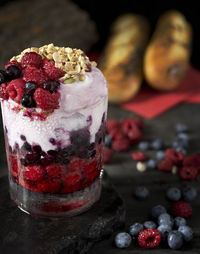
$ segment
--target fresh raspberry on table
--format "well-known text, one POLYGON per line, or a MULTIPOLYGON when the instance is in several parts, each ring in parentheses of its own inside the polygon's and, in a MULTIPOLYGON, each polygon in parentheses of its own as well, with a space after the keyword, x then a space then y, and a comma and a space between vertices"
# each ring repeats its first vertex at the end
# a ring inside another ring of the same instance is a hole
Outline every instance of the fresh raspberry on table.
POLYGON ((51 178, 59 178, 61 176, 62 168, 60 164, 53 163, 51 164, 47 166, 46 166, 45 170, 46 168, 47 175, 51 178))
POLYGON ((24 54, 21 60, 21 64, 23 68, 25 68, 29 66, 36 67, 36 68, 40 68, 42 64, 42 59, 41 55, 40 55, 35 52, 28 52, 24 54))
POLYGON ((124 133, 123 135, 120 128, 115 128, 111 130, 110 129, 109 136, 110 136, 112 140, 120 139, 124 137, 124 133))
POLYGON ((57 80, 62 77, 65 73, 62 69, 55 67, 55 63, 51 61, 47 60, 49 59, 44 59, 43 62, 43 67, 44 71, 49 78, 49 79, 56 80, 57 80))
POLYGON ((118 138, 114 140, 113 140, 112 144, 112 148, 114 151, 123 152, 127 151, 128 150, 130 146, 130 142, 128 138, 124 137, 120 137, 122 138, 118 138))
POLYGON ((192 214, 192 209, 191 205, 187 202, 183 201, 178 201, 174 203, 173 204, 171 210, 171 212, 173 215, 181 217, 186 218, 190 217, 192 214))
POLYGON ((105 147, 103 151, 103 156, 104 162, 105 164, 109 164, 111 162, 113 155, 113 150, 109 148, 107 148, 105 147))
POLYGON ((43 167, 39 165, 30 165, 32 166, 27 166, 25 170, 23 172, 23 177, 27 180, 34 181, 38 181, 43 179, 45 175, 45 171, 43 167))
POLYGON ((38 107, 39 107, 44 110, 50 110, 57 109, 59 106, 59 100, 60 96, 59 92, 55 92, 51 94, 51 93, 46 90, 45 90, 42 88, 37 88, 35 92, 34 93, 34 99, 38 107))
POLYGON ((197 168, 190 166, 185 166, 179 169, 179 175, 182 180, 193 180, 197 178, 198 174, 198 172, 197 168))
POLYGON ((138 245, 139 243, 140 247, 145 248, 154 248, 158 246, 159 246, 159 245, 161 241, 161 236, 160 232, 156 229, 152 229, 154 228, 150 229, 145 229, 140 232, 138 236, 138 245))
POLYGON ((143 161, 147 160, 148 157, 147 156, 144 152, 138 151, 140 152, 133 152, 131 155, 133 159, 133 160, 138 161, 143 161))
POLYGON ((172 160, 172 161, 174 165, 178 165, 182 164, 182 163, 184 159, 184 154, 182 152, 176 151, 173 149, 167 149, 165 152, 165 158, 172 160))
POLYGON ((25 89, 25 84, 26 82, 22 79, 15 79, 11 81, 8 84, 6 89, 8 94, 11 99, 20 104, 21 98, 23 96, 25 89))
POLYGON ((141 131, 135 122, 133 118, 126 118, 122 121, 121 125, 122 131, 123 134, 127 136, 131 143, 132 144, 136 144, 141 140, 142 136, 142 135, 141 131))
POLYGON ((107 120, 106 125, 106 132, 110 134, 110 132, 114 130, 115 129, 121 130, 120 129, 120 123, 115 120, 107 120))
POLYGON ((173 163, 170 159, 166 158, 165 159, 158 163, 157 167, 159 171, 167 172, 171 172, 173 167, 173 163))
POLYGON ((6 70, 9 66, 13 65, 17 66, 21 71, 22 67, 21 65, 18 61, 14 60, 12 61, 10 61, 5 64, 5 68, 6 70))
POLYGON ((58 179, 45 179, 41 181, 40 180, 37 184, 37 188, 36 191, 44 193, 57 193, 60 189, 60 180, 58 179))
POLYGON ((183 166, 188 166, 195 167, 199 172, 200 170, 200 152, 196 153, 191 155, 185 156, 183 162, 183 166))
POLYGON ((145 126, 143 119, 139 117, 137 117, 133 118, 133 119, 135 123, 141 131, 142 130, 144 129, 144 124, 145 126))
POLYGON ((7 100, 9 97, 9 95, 6 89, 7 88, 7 84, 5 83, 4 83, 0 85, 0 98, 5 99, 3 100, 7 100))
POLYGON ((42 86, 43 83, 47 80, 48 80, 48 78, 44 71, 42 69, 38 69, 35 67, 30 66, 30 67, 25 68, 23 72, 23 79, 27 82, 33 82, 37 84, 38 86, 42 86))

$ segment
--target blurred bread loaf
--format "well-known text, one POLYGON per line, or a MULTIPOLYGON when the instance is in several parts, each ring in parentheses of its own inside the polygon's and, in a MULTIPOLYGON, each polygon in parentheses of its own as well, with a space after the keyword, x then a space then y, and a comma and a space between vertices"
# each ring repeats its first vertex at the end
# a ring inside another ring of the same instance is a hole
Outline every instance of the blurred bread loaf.
POLYGON ((188 23, 183 15, 177 11, 169 11, 162 15, 158 21, 155 31, 145 53, 144 64, 144 71, 145 77, 149 85, 154 88, 160 90, 167 91, 176 88, 184 77, 188 69, 191 51, 192 31, 190 24, 188 23))
POLYGON ((100 68, 103 72, 107 80, 109 89, 109 102, 119 103, 124 102, 132 98, 138 91, 141 85, 142 79, 142 66, 144 50, 148 40, 149 34, 149 26, 146 20, 143 16, 131 14, 126 14, 119 17, 113 24, 111 28, 111 35, 109 40, 105 48, 103 56, 100 62, 100 68))

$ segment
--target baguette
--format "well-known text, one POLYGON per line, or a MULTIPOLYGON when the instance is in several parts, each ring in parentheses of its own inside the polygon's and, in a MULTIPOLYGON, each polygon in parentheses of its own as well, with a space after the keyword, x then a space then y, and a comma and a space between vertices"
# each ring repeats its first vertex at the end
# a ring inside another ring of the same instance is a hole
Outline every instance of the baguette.
POLYGON ((146 50, 144 60, 144 70, 145 78, 148 84, 152 87, 158 90, 167 91, 175 89, 180 83, 184 77, 186 73, 189 66, 189 62, 191 53, 192 31, 190 24, 188 23, 183 15, 177 11, 169 11, 162 15, 158 21, 155 31, 149 44, 146 50))
POLYGON ((100 61, 100 68, 104 74, 106 78, 108 83, 109 93, 109 101, 115 103, 119 103, 124 102, 132 98, 138 91, 141 85, 142 79, 142 63, 144 51, 148 40, 149 34, 149 26, 145 18, 139 15, 129 14, 124 15, 119 17, 113 24, 111 28, 111 36, 105 48, 103 56, 100 61))

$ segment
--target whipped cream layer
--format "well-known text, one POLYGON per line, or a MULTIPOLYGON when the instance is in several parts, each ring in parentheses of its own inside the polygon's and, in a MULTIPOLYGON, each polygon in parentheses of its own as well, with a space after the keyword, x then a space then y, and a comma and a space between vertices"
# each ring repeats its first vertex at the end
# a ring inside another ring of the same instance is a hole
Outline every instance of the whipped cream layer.
POLYGON ((86 72, 86 80, 75 82, 71 84, 61 84, 60 89, 61 98, 60 101, 60 108, 56 110, 43 121, 37 119, 31 120, 29 117, 25 116, 23 111, 17 112, 11 109, 16 106, 16 103, 11 100, 7 101, 2 101, 2 109, 4 128, 6 125, 7 131, 8 143, 13 149, 16 142, 21 147, 24 142, 21 138, 21 135, 25 136, 28 143, 32 145, 39 144, 43 151, 53 150, 57 147, 50 142, 51 137, 57 141, 61 141, 62 146, 64 147, 70 144, 70 137, 69 132, 83 128, 88 127, 90 134, 90 142, 95 142, 95 135, 99 129, 102 122, 102 115, 107 112, 107 85, 104 77, 98 68, 93 67, 91 72, 86 72))

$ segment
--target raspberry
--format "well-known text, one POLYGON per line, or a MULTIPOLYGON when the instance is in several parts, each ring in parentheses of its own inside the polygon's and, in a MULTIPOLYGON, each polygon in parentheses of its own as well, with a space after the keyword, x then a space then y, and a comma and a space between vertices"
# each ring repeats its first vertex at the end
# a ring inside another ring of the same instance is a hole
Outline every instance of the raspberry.
POLYGON ((38 192, 47 193, 57 193, 59 191, 60 187, 60 183, 59 179, 46 179, 44 180, 43 180, 37 183, 37 190, 38 192))
POLYGON ((187 218, 191 216, 192 214, 192 208, 189 203, 188 203, 184 201, 178 201, 174 203, 173 204, 171 209, 171 213, 175 215, 180 217, 187 218))
POLYGON ((21 98, 24 93, 25 89, 25 84, 26 82, 24 80, 20 79, 16 79, 12 80, 12 81, 8 83, 8 85, 6 89, 8 94, 11 99, 20 104, 21 98))
POLYGON ((140 130, 135 122, 133 118, 127 118, 122 121, 122 133, 127 136, 131 143, 132 144, 136 144, 141 140, 142 136, 142 134, 140 130))
POLYGON ((140 130, 143 130, 144 128, 144 122, 142 118, 138 117, 132 119, 134 120, 134 121, 137 126, 140 130))
POLYGON ((30 66, 25 69, 24 70, 23 75, 23 79, 27 82, 34 82, 40 86, 45 82, 48 78, 42 69, 38 69, 35 67, 30 66))
POLYGON ((187 156, 186 155, 183 161, 183 165, 185 166, 189 166, 194 167, 199 171, 200 171, 200 153, 195 153, 195 154, 187 156))
POLYGON ((116 129, 120 129, 120 123, 115 120, 107 120, 106 125, 106 129, 107 133, 109 133, 113 130, 116 129))
POLYGON ((92 162, 86 165, 88 166, 84 167, 84 172, 86 175, 92 173, 96 170, 97 166, 97 162, 95 161, 92 162))
POLYGON ((147 159, 147 155, 143 152, 134 152, 131 154, 133 159, 137 161, 145 161, 147 159))
POLYGON ((145 248, 154 248, 158 246, 160 244, 161 240, 161 236, 160 232, 156 229, 145 229, 141 231, 138 236, 138 245, 139 243, 140 247, 145 248))
POLYGON ((179 169, 179 175, 182 180, 191 180, 196 179, 196 178, 198 175, 198 170, 194 167, 188 166, 186 166, 179 169))
POLYGON ((40 55, 35 52, 28 52, 24 54, 21 60, 21 64, 23 68, 25 68, 29 66, 36 67, 36 68, 40 68, 42 63, 42 59, 41 55, 40 55))
POLYGON ((18 184, 22 186, 27 189, 34 191, 36 191, 35 185, 30 181, 29 180, 25 180, 23 177, 19 177, 18 180, 18 184))
POLYGON ((175 165, 179 165, 183 162, 184 156, 185 155, 181 152, 176 151, 173 149, 167 149, 165 152, 165 158, 169 158, 168 159, 172 160, 173 164, 175 165))
POLYGON ((55 63, 50 61, 47 59, 46 58, 43 62, 43 67, 44 71, 51 80, 57 80, 63 76, 65 72, 63 70, 56 67, 55 68, 55 63))
POLYGON ((84 170, 87 165, 86 166, 85 160, 78 158, 74 158, 70 160, 70 164, 69 164, 68 168, 70 172, 77 172, 75 171, 79 172, 80 170, 84 170))
POLYGON ((103 151, 103 155, 104 163, 106 164, 110 163, 111 159, 112 161, 113 154, 113 150, 109 148, 107 148, 105 147, 103 151))
POLYGON ((7 100, 9 97, 9 95, 6 89, 7 85, 8 84, 4 83, 0 85, 0 98, 5 99, 3 100, 7 100))
POLYGON ((34 181, 38 181, 43 179, 45 175, 45 172, 43 168, 39 165, 35 165, 33 166, 27 166, 25 171, 23 173, 23 177, 27 180, 34 181))
POLYGON ((75 173, 70 175, 69 174, 65 174, 67 175, 63 177, 63 186, 64 186, 62 190, 61 189, 61 193, 68 193, 80 190, 81 188, 80 182, 81 180, 81 176, 79 174, 75 173))
POLYGON ((34 93, 34 99, 38 107, 39 107, 44 110, 51 110, 55 109, 59 107, 59 102, 60 94, 57 92, 51 93, 41 88, 37 88, 35 92, 34 93))
POLYGON ((62 169, 60 165, 58 164, 51 164, 47 166, 46 165, 46 169, 47 175, 51 178, 59 178, 61 174, 62 169))
POLYGON ((158 170, 165 172, 170 172, 172 171, 173 163, 170 159, 166 158, 159 163, 158 164, 157 166, 158 170))
POLYGON ((15 60, 11 61, 10 61, 5 64, 5 68, 6 70, 9 66, 13 65, 17 66, 21 71, 22 67, 21 64, 15 60))
POLYGON ((111 130, 110 130, 109 134, 112 140, 119 139, 124 137, 124 134, 122 134, 120 129, 119 128, 115 128, 111 130))
POLYGON ((11 173, 14 178, 18 178, 18 161, 16 156, 12 155, 9 157, 10 165, 11 163, 10 167, 11 165, 11 173))
POLYGON ((118 139, 113 140, 112 145, 112 149, 115 151, 124 152, 128 150, 130 146, 130 141, 125 137, 121 137, 118 139))

